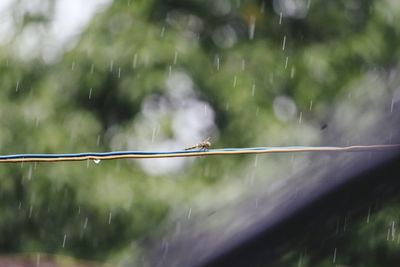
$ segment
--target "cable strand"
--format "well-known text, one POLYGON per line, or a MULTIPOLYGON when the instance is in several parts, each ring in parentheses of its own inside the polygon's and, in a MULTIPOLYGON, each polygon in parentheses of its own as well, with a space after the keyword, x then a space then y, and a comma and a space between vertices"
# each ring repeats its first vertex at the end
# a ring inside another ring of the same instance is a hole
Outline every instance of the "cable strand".
POLYGON ((302 146, 280 147, 261 147, 239 148, 229 148, 202 150, 188 150, 166 151, 127 151, 105 152, 91 152, 83 153, 61 154, 26 154, 4 155, 0 155, 0 163, 40 162, 50 162, 73 161, 96 160, 136 159, 162 158, 181 157, 188 157, 203 156, 222 155, 245 154, 284 153, 313 152, 374 152, 388 150, 400 150, 400 144, 387 144, 383 145, 356 145, 340 147, 334 146, 302 146))

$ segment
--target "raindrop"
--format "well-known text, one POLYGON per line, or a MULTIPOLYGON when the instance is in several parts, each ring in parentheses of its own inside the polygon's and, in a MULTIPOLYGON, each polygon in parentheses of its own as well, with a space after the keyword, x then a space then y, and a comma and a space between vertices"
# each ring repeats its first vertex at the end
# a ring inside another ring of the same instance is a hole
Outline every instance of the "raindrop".
POLYGON ((215 58, 215 62, 217 70, 221 69, 220 68, 220 59, 218 55, 216 55, 215 58))
POLYGON ((257 107, 256 112, 255 116, 256 114, 256 118, 257 117, 259 113, 259 107, 257 107))
POLYGON ((97 137, 96 145, 99 146, 101 137, 99 134, 97 137))
POLYGON ((299 120, 299 124, 301 124, 302 120, 302 112, 300 112, 299 120))
POLYGON ((16 88, 16 92, 18 92, 19 88, 19 81, 17 81, 16 88))
POLYGON ((290 76, 291 79, 293 79, 295 75, 296 69, 294 66, 292 66, 290 76))
POLYGON ((282 12, 280 12, 279 19, 279 23, 281 26, 282 22, 282 12))
POLYGON ((307 3, 307 9, 309 9, 311 4, 311 0, 308 0, 307 3))
POLYGON ((272 84, 274 83, 274 74, 272 71, 270 74, 270 80, 269 78, 270 84, 272 84))
POLYGON ((40 261, 41 257, 40 253, 38 253, 36 259, 36 266, 39 267, 40 265, 40 261))
POLYGON ((154 127, 152 131, 152 134, 151 143, 154 143, 154 141, 156 133, 156 127, 154 127))
POLYGON ((210 173, 210 165, 208 164, 204 167, 203 171, 203 175, 206 177, 209 177, 210 173))
POLYGON ((284 51, 285 50, 286 40, 286 34, 283 39, 282 50, 284 51))
POLYGON ((312 99, 310 102, 309 108, 310 112, 312 109, 313 103, 312 99))
POLYGON ((265 1, 262 1, 260 9, 260 12, 263 13, 265 12, 265 1))
POLYGON ((252 91, 251 95, 254 96, 255 94, 255 84, 253 84, 252 87, 252 91))
POLYGON ((255 29, 256 18, 254 16, 250 16, 249 32, 249 39, 252 40, 254 39, 254 35, 255 29))
POLYGON ((235 89, 237 82, 237 77, 235 74, 233 81, 233 86, 235 89))
POLYGON ((288 63, 288 57, 286 57, 285 62, 285 69, 287 69, 288 63))
POLYGON ((92 88, 90 88, 89 93, 89 97, 87 98, 91 99, 92 93, 92 88))
POLYGON ((18 207, 18 209, 21 209, 22 203, 20 200, 18 207))
POLYGON ((163 253, 163 257, 165 257, 168 252, 169 247, 169 243, 168 242, 164 240, 162 243, 162 245, 164 249, 163 253))
POLYGON ((164 37, 165 31, 165 26, 163 26, 161 30, 160 36, 163 37, 164 37))
POLYGON ((94 163, 97 164, 98 164, 102 161, 99 159, 94 159, 94 163))
POLYGON ((137 55, 135 52, 132 63, 132 68, 135 69, 137 65, 137 55))
POLYGON ((337 263, 336 262, 337 248, 335 248, 334 251, 333 260, 333 264, 337 263))
POLYGON ((118 79, 120 79, 121 75, 121 69, 119 66, 118 71, 118 79))
POLYGON ((112 212, 110 212, 109 215, 108 224, 111 224, 112 216, 112 212))
POLYGON ((174 56, 173 64, 177 64, 178 53, 179 52, 175 51, 174 56))
POLYGON ((113 70, 114 61, 112 59, 110 62, 110 66, 109 69, 111 73, 113 70))
POLYGON ((29 167, 28 174, 28 178, 27 176, 28 180, 31 180, 32 176, 32 165, 30 165, 29 167))
POLYGON ((241 65, 242 72, 243 70, 244 72, 246 65, 245 59, 243 59, 241 65))
POLYGON ((302 265, 303 256, 301 253, 299 257, 298 267, 301 267, 302 265))
POLYGON ((226 103, 225 108, 226 112, 227 111, 231 108, 230 107, 229 103, 226 103))
POLYGON ((188 215, 187 214, 187 219, 190 220, 192 211, 192 208, 189 208, 188 215))
POLYGON ((258 155, 256 155, 255 158, 254 167, 257 167, 258 161, 258 155))
POLYGON ((392 113, 393 112, 394 104, 394 99, 391 100, 391 105, 390 112, 392 113))
POLYGON ((394 241, 395 237, 395 221, 392 221, 392 223, 391 227, 392 225, 391 229, 392 241, 394 241))
POLYGON ((84 222, 83 229, 86 229, 87 227, 88 221, 88 217, 86 217, 84 222))
POLYGON ((172 67, 173 66, 169 65, 168 72, 168 76, 171 76, 172 72, 172 67))
POLYGON ((71 65, 71 70, 74 70, 75 68, 75 61, 73 61, 71 65))
POLYGON ((80 214, 81 208, 82 207, 78 206, 78 216, 80 214))
POLYGON ((62 246, 64 248, 66 243, 66 239, 67 235, 65 233, 64 236, 62 246))
POLYGON ((33 209, 33 207, 31 204, 29 211, 28 219, 29 218, 31 218, 33 209))

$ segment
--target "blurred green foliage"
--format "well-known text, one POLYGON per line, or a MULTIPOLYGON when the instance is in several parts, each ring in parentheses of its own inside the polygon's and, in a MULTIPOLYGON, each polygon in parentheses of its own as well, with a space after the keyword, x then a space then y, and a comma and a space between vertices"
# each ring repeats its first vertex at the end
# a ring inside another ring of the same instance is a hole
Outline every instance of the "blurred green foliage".
MULTIPOLYGON (((306 1, 306 15, 300 18, 287 16, 281 19, 272 1, 259 1, 138 0, 134 1, 115 1, 106 9, 93 18, 75 46, 55 62, 46 63, 39 57, 27 60, 11 52, 18 36, 1 47, 0 54, 0 142, 1 154, 27 153, 58 153, 113 150, 112 141, 116 134, 132 135, 131 128, 142 107, 143 101, 148 95, 165 95, 165 81, 171 71, 184 71, 193 81, 199 98, 209 103, 215 111, 219 137, 215 145, 222 147, 264 145, 272 142, 276 145, 297 142, 305 145, 304 136, 295 134, 297 117, 285 122, 276 118, 272 108, 275 97, 282 95, 291 97, 310 125, 315 126, 330 113, 329 105, 340 92, 347 90, 369 70, 386 72, 398 64, 400 55, 397 46, 400 42, 400 8, 396 1, 358 0, 324 1, 320 0, 306 1), (317 107, 309 112, 310 100, 317 107)), ((44 251, 54 253, 68 253, 79 257, 103 260, 117 255, 132 243, 141 242, 160 228, 169 211, 187 201, 198 191, 226 181, 231 173, 239 171, 246 162, 242 157, 202 159, 177 174, 161 176, 149 176, 132 161, 102 162, 99 166, 91 162, 77 163, 2 165, 0 169, 0 248, 3 252, 26 251, 44 251)), ((23 27, 33 24, 48 24, 51 20, 51 14, 47 17, 24 16, 23 27)))

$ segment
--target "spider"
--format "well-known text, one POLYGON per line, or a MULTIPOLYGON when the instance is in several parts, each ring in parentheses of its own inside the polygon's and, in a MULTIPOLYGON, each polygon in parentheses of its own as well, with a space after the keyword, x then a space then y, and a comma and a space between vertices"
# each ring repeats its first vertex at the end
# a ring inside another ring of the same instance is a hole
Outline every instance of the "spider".
POLYGON ((184 149, 185 150, 200 149, 198 150, 206 151, 210 148, 211 144, 209 140, 210 140, 210 137, 208 137, 208 138, 197 144, 191 147, 184 149))

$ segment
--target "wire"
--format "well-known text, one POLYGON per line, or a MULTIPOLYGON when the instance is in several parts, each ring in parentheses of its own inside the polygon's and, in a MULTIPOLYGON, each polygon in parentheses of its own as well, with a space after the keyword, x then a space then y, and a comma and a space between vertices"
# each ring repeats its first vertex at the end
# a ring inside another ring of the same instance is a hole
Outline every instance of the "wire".
POLYGON ((142 151, 131 151, 101 152, 100 153, 94 152, 82 153, 64 154, 26 154, 4 155, 0 155, 0 163, 42 162, 80 161, 87 160, 105 160, 126 159, 131 158, 135 159, 154 158, 188 157, 201 156, 221 155, 242 154, 282 153, 299 152, 356 152, 371 151, 371 152, 387 150, 400 150, 400 144, 394 144, 390 145, 358 145, 341 147, 329 146, 319 146, 321 147, 305 146, 277 147, 261 147, 239 148, 228 148, 204 150, 189 150, 167 151, 156 152, 142 151))

